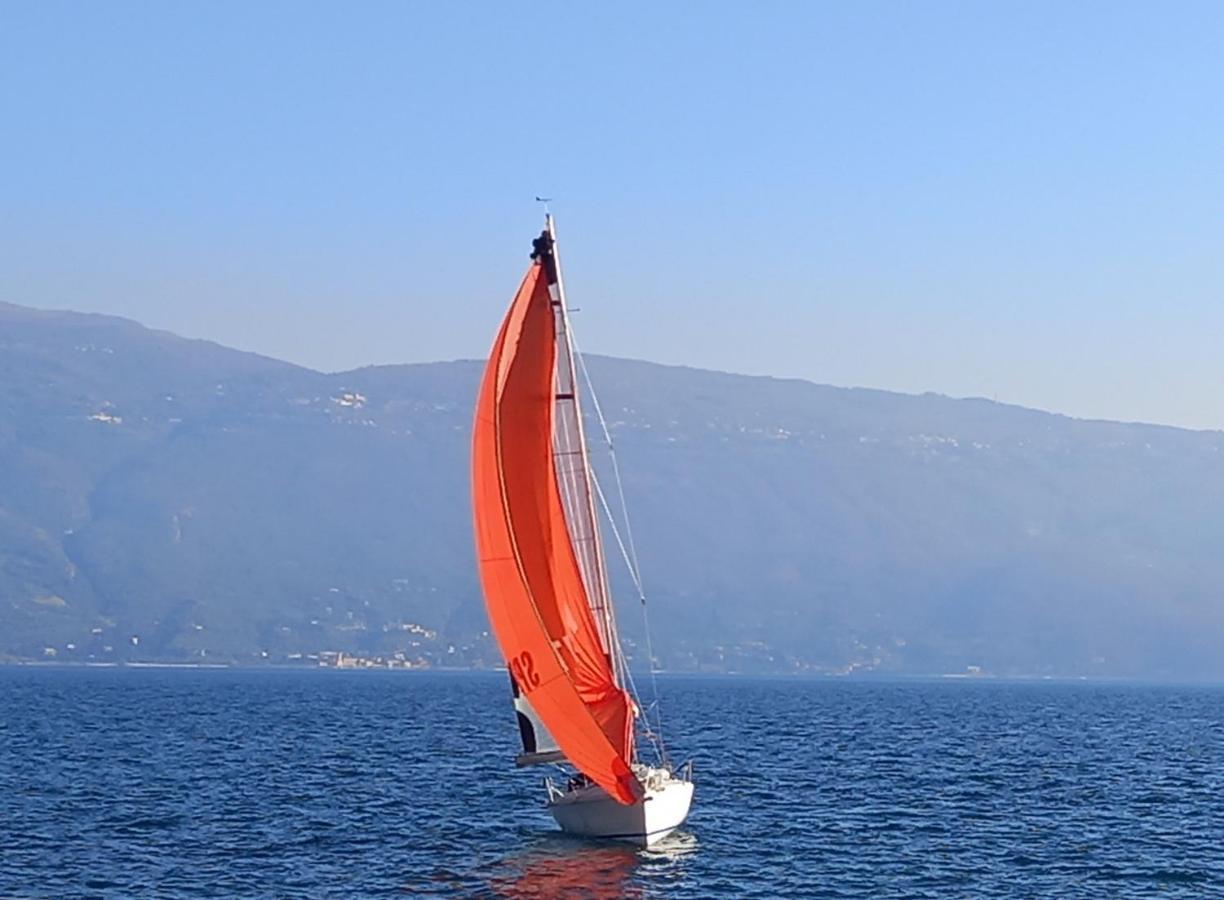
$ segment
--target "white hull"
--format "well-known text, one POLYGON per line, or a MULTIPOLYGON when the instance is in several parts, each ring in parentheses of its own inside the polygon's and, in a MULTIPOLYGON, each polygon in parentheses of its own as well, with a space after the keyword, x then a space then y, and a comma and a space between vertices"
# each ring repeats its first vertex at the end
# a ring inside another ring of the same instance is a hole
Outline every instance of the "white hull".
POLYGON ((615 802, 600 786, 591 785, 562 793, 554 788, 547 807, 562 830, 578 836, 623 841, 646 847, 664 838, 685 821, 693 798, 694 786, 690 780, 679 778, 661 769, 650 769, 638 775, 646 788, 643 798, 630 806, 615 802))

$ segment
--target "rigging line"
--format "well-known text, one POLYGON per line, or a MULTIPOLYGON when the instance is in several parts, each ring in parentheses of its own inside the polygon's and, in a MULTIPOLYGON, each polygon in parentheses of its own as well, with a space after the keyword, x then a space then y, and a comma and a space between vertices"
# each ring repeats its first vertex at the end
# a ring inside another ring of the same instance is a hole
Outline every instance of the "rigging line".
POLYGON ((610 598, 601 573, 595 511, 590 493, 588 459, 582 444, 577 392, 578 385, 564 309, 555 304, 554 323, 557 334, 555 374, 554 431, 554 464, 562 491, 568 529, 574 544, 583 581, 587 589, 588 603, 595 617, 597 630, 607 653, 614 658, 616 652, 612 645, 614 630, 611 614, 610 598), (562 457, 569 457, 565 466, 560 465, 562 457))
POLYGON ((601 429, 608 450, 618 495, 622 518, 625 528, 631 566, 640 600, 645 605, 646 599, 641 583, 641 574, 627 506, 619 464, 610 432, 586 365, 584 355, 578 352, 577 343, 571 327, 570 338, 578 364, 601 429))
MULTIPOLYGON (((597 476, 592 471, 591 480, 602 509, 609 522, 609 526, 616 541, 642 601, 643 627, 645 635, 652 692, 652 702, 641 712, 646 720, 647 735, 655 746, 661 760, 665 765, 667 761, 666 750, 662 733, 663 727, 660 697, 657 683, 653 649, 645 599, 642 595, 640 583, 631 566, 628 554, 604 492, 597 476), (652 727, 648 716, 653 709, 655 721, 652 727)), ((619 632, 615 637, 622 662, 624 674, 634 696, 640 696, 620 644, 619 632)))
POLYGON ((622 551, 639 597, 647 646, 649 670, 658 735, 658 747, 662 761, 666 766, 667 760, 662 735, 663 728, 661 707, 646 599, 642 583, 635 544, 632 533, 619 465, 610 432, 586 365, 584 355, 580 351, 572 325, 568 323, 567 333, 572 359, 576 360, 601 428, 608 451, 625 527, 628 549, 627 553, 599 482, 592 470, 590 474, 595 486, 612 530, 622 551))
MULTIPOLYGON (((572 449, 579 446, 576 424, 576 385, 562 383, 571 391, 569 403, 557 405, 557 418, 554 429, 554 458, 559 461, 558 452, 569 455, 569 464, 557 468, 567 513, 567 525, 573 539, 584 583, 588 590, 588 601, 595 613, 596 626, 614 672, 615 683, 628 689, 636 699, 637 689, 624 662, 624 654, 614 622, 614 607, 594 557, 596 540, 594 523, 586 513, 594 514, 594 490, 591 485, 594 474, 585 463, 585 455, 581 449, 572 449), (576 515, 571 512, 577 510, 582 511, 576 515)), ((567 366, 558 366, 557 378, 562 382, 567 374, 567 366)))
POLYGON ((581 452, 582 474, 574 476, 575 488, 581 488, 586 502, 583 511, 593 539, 586 545, 593 568, 588 574, 593 576, 586 586, 589 592, 594 587, 600 598, 599 606, 605 634, 604 646, 612 653, 612 637, 615 633, 615 618, 606 563, 600 541, 597 514, 589 487, 590 467, 578 397, 578 379, 574 361, 574 348, 570 334, 567 310, 567 301, 561 269, 561 261, 556 246, 555 224, 550 212, 545 219, 546 250, 551 250, 552 265, 550 275, 555 284, 549 285, 549 295, 554 311, 554 333, 556 340, 556 378, 564 374, 572 399, 571 409, 574 432, 570 436, 581 452))
MULTIPOLYGON (((555 464, 563 496, 563 505, 566 510, 585 510, 580 482, 580 470, 574 466, 562 467, 555 464)), ((575 438, 563 420, 554 425, 554 456, 581 456, 581 449, 576 447, 575 438)), ((589 522, 585 521, 585 516, 576 517, 567 514, 567 522, 575 542, 587 545, 594 543, 595 536, 589 522)), ((592 552, 589 546, 585 546, 578 553, 578 560, 585 582, 593 585, 597 577, 594 573, 594 564, 590 557, 592 552)), ((591 599, 600 610, 603 605, 599 591, 591 591, 591 599)), ((564 420, 575 415, 572 409, 558 417, 564 420)))
MULTIPOLYGON (((595 494, 608 521, 608 526, 620 549, 622 558, 641 600, 641 626, 646 635, 646 653, 650 666, 650 692, 653 700, 643 711, 646 721, 646 727, 663 763, 667 764, 667 748, 663 740, 663 713, 659 695, 659 682, 655 675, 655 649, 650 638, 650 619, 645 596, 641 591, 641 583, 629 561, 629 554, 621 537, 621 529, 618 528, 599 478, 591 471, 591 484, 595 486, 595 494), (650 710, 655 710, 655 727, 650 727, 650 710)), ((626 663, 624 669, 629 681, 629 685, 636 697, 638 687, 633 680, 633 674, 626 663)), ((624 660, 624 651, 621 647, 621 636, 616 635, 617 649, 621 651, 621 659, 624 660)))
POLYGON ((641 590, 640 581, 633 569, 628 550, 618 527, 612 519, 612 513, 601 485, 597 477, 592 477, 592 482, 595 487, 597 497, 605 514, 608 518, 611 531, 621 552, 622 557, 630 571, 631 579, 637 589, 640 598, 644 601, 641 590))

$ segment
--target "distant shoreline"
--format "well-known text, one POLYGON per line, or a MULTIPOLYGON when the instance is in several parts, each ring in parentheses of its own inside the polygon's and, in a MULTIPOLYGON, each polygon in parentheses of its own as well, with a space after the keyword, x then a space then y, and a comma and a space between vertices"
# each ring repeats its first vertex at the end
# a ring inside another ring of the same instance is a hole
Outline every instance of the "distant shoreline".
MULTIPOLYGON (((1224 682, 1216 680, 1177 678, 1164 679, 1134 676, 1068 675, 1009 675, 946 673, 864 673, 762 672, 758 673, 666 671, 660 670, 654 675, 668 679, 722 679, 782 681, 804 681, 869 683, 1030 684, 1102 686, 1110 685, 1224 687, 1224 682)), ((281 664, 144 662, 74 662, 0 659, 0 669, 80 670, 85 669, 184 670, 249 672, 370 672, 505 677, 502 668, 449 667, 408 668, 400 667, 378 667, 348 668, 332 666, 281 664)))

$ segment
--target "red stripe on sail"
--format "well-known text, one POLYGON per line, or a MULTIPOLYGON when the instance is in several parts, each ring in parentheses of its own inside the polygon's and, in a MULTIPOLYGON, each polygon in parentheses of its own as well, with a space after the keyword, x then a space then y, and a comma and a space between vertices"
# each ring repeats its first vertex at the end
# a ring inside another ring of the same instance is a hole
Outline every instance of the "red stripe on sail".
POLYGON ((641 796, 641 786, 628 766, 632 751, 632 703, 627 693, 616 685, 608 656, 600 641, 567 528, 553 458, 555 327, 546 280, 538 262, 529 269, 504 321, 488 361, 478 399, 473 440, 473 497, 475 533, 481 580, 492 629, 515 680, 568 760, 621 803, 631 803, 641 796))

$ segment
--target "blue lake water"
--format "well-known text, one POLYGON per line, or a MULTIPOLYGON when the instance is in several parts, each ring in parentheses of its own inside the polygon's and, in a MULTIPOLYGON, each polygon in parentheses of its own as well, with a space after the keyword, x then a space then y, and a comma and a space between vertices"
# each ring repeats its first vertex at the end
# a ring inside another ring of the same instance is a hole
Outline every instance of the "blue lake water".
POLYGON ((539 771, 512 769, 516 735, 502 675, 454 673, 0 668, 0 897, 212 897, 549 896, 1074 897, 1224 896, 1224 689, 1210 687, 923 681, 902 682, 671 677, 659 681, 672 756, 696 758, 697 798, 688 827, 651 851, 562 839, 543 810, 539 771))

